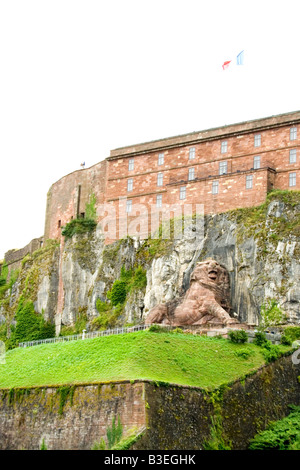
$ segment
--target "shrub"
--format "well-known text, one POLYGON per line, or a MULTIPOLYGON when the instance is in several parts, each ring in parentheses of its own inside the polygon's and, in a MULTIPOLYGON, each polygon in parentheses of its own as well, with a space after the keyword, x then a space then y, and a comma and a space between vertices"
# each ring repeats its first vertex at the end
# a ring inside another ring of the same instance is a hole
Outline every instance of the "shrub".
POLYGON ((40 448, 40 450, 47 450, 47 446, 46 446, 44 438, 43 438, 40 448))
POLYGON ((150 326, 148 331, 158 333, 165 332, 168 330, 162 326, 158 325, 152 325, 150 326))
POLYGON ((111 308, 111 306, 99 298, 96 301, 96 307, 98 312, 101 313, 108 312, 111 308))
POLYGON ((123 304, 125 301, 127 293, 126 288, 126 281, 116 280, 113 285, 110 292, 109 296, 112 304, 113 305, 115 306, 119 304, 123 304))
POLYGON ((184 333, 182 328, 176 327, 175 329, 171 330, 171 332, 177 334, 175 333, 180 333, 180 334, 184 333))
POLYGON ((294 406, 289 406, 292 410, 288 416, 281 420, 271 423, 266 430, 256 435, 251 441, 249 447, 250 450, 299 450, 300 438, 300 407, 294 406))
POLYGON ((284 334, 290 337, 292 341, 292 342, 298 339, 300 339, 300 326, 289 326, 284 329, 284 334))
POLYGON ((266 337, 265 333, 261 332, 256 332, 255 334, 254 341, 252 342, 258 346, 263 346, 268 341, 266 337))
POLYGON ((234 343, 244 343, 248 341, 248 336, 245 330, 237 330, 235 331, 230 331, 228 334, 229 340, 234 343))
POLYGON ((263 349, 263 355, 267 363, 273 362, 279 358, 281 354, 281 352, 278 346, 276 345, 274 345, 270 342, 268 342, 264 344, 263 349))
POLYGON ((112 306, 122 305, 125 303, 127 295, 133 290, 138 289, 136 290, 144 289, 147 283, 146 272, 140 265, 135 269, 126 270, 124 266, 122 266, 120 275, 120 279, 116 280, 113 284, 111 290, 107 292, 107 297, 111 302, 112 306))
POLYGON ((97 299, 96 303, 96 307, 99 313, 99 316, 92 320, 92 328, 103 330, 115 327, 117 321, 120 316, 123 312, 123 305, 119 304, 113 307, 113 306, 104 302, 100 299, 97 299))
POLYGON ((76 234, 81 234, 93 231, 96 228, 97 224, 94 220, 85 218, 78 218, 70 221, 66 226, 62 228, 62 235, 66 237, 67 238, 71 238, 76 234))
POLYGON ((274 299, 268 299, 261 307, 261 322, 260 326, 262 329, 278 325, 284 322, 284 321, 286 317, 284 313, 280 308, 277 303, 278 302, 274 299))
POLYGON ((21 297, 16 313, 16 319, 17 321, 15 330, 11 337, 11 345, 14 343, 16 346, 19 342, 23 342, 36 340, 50 338, 55 336, 55 325, 49 322, 45 321, 42 315, 35 312, 33 302, 25 302, 21 297))
POLYGON ((103 438, 102 439, 101 437, 100 442, 94 442, 93 446, 92 446, 91 450, 105 450, 106 448, 106 444, 103 438))
POLYGON ((123 428, 120 421, 120 417, 118 415, 118 423, 116 426, 115 421, 115 417, 113 417, 112 424, 107 430, 108 449, 111 449, 115 444, 119 442, 122 436, 123 432, 123 428))
POLYGON ((286 333, 281 336, 281 344, 289 346, 290 344, 291 346, 293 341, 290 335, 286 334, 286 333))
POLYGON ((146 270, 145 270, 140 266, 136 267, 138 268, 126 270, 124 266, 123 265, 121 269, 120 280, 125 282, 126 283, 126 287, 127 293, 134 289, 143 289, 146 287, 147 283, 146 270))
POLYGON ((135 269, 131 287, 130 285, 130 289, 142 289, 146 287, 147 283, 146 270, 145 270, 140 266, 139 266, 135 269))
POLYGON ((253 355, 254 355, 254 351, 253 350, 244 348, 244 349, 237 350, 234 354, 238 357, 241 357, 243 359, 247 359, 253 355))

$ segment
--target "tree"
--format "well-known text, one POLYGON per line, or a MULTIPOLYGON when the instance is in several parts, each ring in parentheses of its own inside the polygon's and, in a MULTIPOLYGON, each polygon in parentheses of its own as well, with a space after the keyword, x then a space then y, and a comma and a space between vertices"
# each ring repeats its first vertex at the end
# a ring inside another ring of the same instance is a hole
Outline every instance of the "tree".
POLYGON ((278 305, 276 300, 274 299, 268 299, 261 307, 261 315, 260 328, 263 329, 276 326, 283 323, 285 321, 286 317, 284 313, 278 305))

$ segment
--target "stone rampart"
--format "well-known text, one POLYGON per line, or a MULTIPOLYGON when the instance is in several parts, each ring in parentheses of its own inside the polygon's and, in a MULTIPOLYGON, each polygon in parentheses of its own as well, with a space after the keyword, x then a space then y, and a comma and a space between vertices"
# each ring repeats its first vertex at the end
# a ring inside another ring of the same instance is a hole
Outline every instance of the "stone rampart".
POLYGON ((257 432, 263 430, 271 420, 281 419, 289 413, 289 404, 300 405, 300 386, 298 378, 300 374, 300 365, 295 365, 290 354, 265 367, 248 377, 210 392, 198 388, 146 381, 93 384, 25 389, 0 390, 0 449, 15 449, 38 450, 44 443, 49 450, 59 449, 90 450, 95 442, 99 443, 102 438, 107 441, 106 433, 113 420, 119 417, 123 427, 124 437, 132 429, 138 431, 146 428, 145 432, 132 448, 138 450, 172 450, 203 449, 212 436, 212 430, 216 430, 220 437, 234 449, 247 449, 248 444, 257 432))
POLYGON ((32 240, 24 247, 20 249, 13 250, 9 250, 9 251, 5 253, 4 258, 5 262, 8 266, 10 270, 12 269, 16 269, 19 265, 20 261, 28 254, 31 254, 38 249, 42 247, 44 238, 43 237, 39 237, 32 240))

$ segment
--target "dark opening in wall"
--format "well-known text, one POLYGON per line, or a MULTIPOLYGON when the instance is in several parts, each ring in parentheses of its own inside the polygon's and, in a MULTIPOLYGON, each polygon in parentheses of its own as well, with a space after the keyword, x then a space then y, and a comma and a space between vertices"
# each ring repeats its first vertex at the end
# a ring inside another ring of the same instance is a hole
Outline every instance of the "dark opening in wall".
POLYGON ((61 220, 58 220, 58 228, 61 228, 61 220))
POLYGON ((85 212, 81 212, 83 213, 80 213, 80 217, 83 218, 85 218, 85 212))

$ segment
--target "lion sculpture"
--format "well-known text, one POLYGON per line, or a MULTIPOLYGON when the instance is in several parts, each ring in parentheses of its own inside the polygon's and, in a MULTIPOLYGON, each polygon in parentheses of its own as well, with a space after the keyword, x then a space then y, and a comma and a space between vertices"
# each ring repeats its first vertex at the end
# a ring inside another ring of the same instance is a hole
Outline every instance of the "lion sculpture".
POLYGON ((146 324, 164 324, 176 326, 216 324, 228 325, 239 322, 236 319, 231 317, 229 313, 233 310, 230 305, 230 283, 228 271, 221 265, 214 260, 210 259, 202 262, 198 262, 190 278, 190 286, 183 297, 173 301, 158 305, 151 309, 145 321, 146 324))

